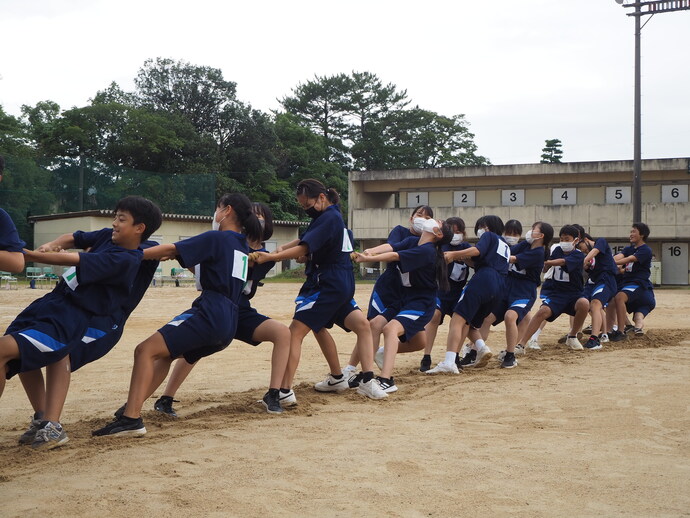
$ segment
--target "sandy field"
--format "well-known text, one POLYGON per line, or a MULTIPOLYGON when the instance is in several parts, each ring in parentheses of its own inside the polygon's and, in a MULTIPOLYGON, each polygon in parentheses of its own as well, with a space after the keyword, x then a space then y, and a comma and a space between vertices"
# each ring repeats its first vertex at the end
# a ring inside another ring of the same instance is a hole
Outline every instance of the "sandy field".
MULTIPOLYGON (((75 373, 62 421, 71 441, 63 447, 42 453, 16 443, 32 413, 18 379, 9 380, 0 405, 0 517, 69 516, 152 517, 345 516, 369 514, 394 517, 495 516, 690 516, 690 290, 657 291, 658 308, 648 317, 646 337, 608 345, 601 351, 570 351, 555 342, 568 323, 562 318, 546 327, 540 340, 543 349, 518 358, 519 368, 503 371, 493 359, 487 368, 453 375, 430 376, 417 371, 421 352, 397 357, 395 377, 400 390, 383 401, 369 401, 352 391, 342 394, 318 394, 311 387, 325 376, 328 368, 312 336, 306 339, 296 389, 299 405, 277 416, 267 414, 258 402, 268 382, 271 344, 252 347, 240 342, 200 363, 177 395, 179 419, 171 419, 152 411, 153 399, 146 403, 143 416, 149 433, 139 438, 92 438, 89 432, 105 423, 126 399, 134 346, 189 305, 197 294, 192 287, 151 288, 129 321, 122 342, 105 358, 75 373)), ((254 298, 258 309, 289 325, 298 284, 267 283, 254 298)), ((0 290, 0 323, 3 329, 22 308, 46 291, 21 288, 17 291, 0 290)), ((335 329, 343 366, 354 344, 354 337, 335 329)), ((433 357, 435 363, 444 356, 447 325, 440 328, 433 357)), ((488 341, 495 354, 503 348, 504 332, 496 331, 488 341)), ((372 285, 360 285, 355 298, 366 305, 372 285)))

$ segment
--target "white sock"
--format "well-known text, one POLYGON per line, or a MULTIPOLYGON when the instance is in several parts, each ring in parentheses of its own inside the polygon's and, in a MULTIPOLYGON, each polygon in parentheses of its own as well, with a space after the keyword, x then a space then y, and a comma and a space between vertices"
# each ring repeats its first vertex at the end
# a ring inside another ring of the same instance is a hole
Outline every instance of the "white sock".
POLYGON ((487 347, 483 339, 479 339, 475 341, 475 347, 478 351, 482 349, 487 347))
POLYGON ((450 364, 455 363, 456 355, 457 354, 451 351, 446 351, 444 363, 450 364))
POLYGON ((531 339, 537 341, 540 334, 542 330, 541 327, 539 330, 538 328, 532 336, 531 339))
POLYGON ((613 325, 612 328, 613 331, 617 331, 618 330, 618 326, 617 325, 613 325))
POLYGON ((349 363, 346 367, 346 369, 356 371, 357 367, 355 365, 351 365, 349 363))
POLYGON ((384 347, 379 347, 377 353, 378 355, 378 353, 382 353, 384 351, 384 347))

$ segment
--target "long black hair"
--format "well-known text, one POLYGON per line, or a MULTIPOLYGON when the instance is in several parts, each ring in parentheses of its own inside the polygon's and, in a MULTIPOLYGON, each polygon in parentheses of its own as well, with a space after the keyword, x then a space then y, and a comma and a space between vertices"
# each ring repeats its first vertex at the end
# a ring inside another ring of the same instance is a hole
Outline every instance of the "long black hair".
POLYGON ((536 221, 532 226, 533 229, 537 224, 540 228, 540 231, 543 235, 543 243, 545 258, 545 260, 548 260, 550 253, 550 249, 549 245, 553 239, 554 234, 554 230, 552 226, 548 223, 541 221, 536 221))
POLYGON ((338 204, 340 200, 340 197, 336 190, 332 188, 326 188, 323 183, 315 179, 306 179, 299 182, 296 189, 296 195, 304 195, 309 199, 317 198, 320 194, 324 194, 332 205, 338 204))
POLYGON ((264 221, 262 237, 262 242, 263 242, 271 238, 273 234, 273 215, 271 209, 266 204, 259 202, 253 202, 252 204, 254 213, 263 217, 264 221))
POLYGON ((245 234, 250 241, 261 241, 262 237, 262 229, 258 219, 253 210, 252 204, 248 197, 243 194, 237 193, 224 194, 219 200, 217 206, 221 208, 231 206, 237 216, 238 223, 243 229, 245 234))
POLYGON ((444 291, 449 291, 450 287, 448 280, 447 266, 442 248, 445 245, 449 244, 452 238, 454 233, 451 226, 445 221, 440 221, 439 229, 443 233, 443 237, 436 242, 435 243, 436 249, 435 276, 439 290, 444 291))

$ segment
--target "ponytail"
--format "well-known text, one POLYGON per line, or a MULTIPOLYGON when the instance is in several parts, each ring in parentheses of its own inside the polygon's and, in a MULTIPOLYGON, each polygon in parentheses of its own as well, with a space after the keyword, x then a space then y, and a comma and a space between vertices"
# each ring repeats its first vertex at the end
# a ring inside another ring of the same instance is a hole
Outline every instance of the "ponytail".
POLYGON ((453 236, 453 231, 450 225, 445 221, 441 221, 440 229, 444 236, 435 243, 436 249, 435 274, 438 287, 440 291, 450 291, 450 286, 448 280, 447 266, 442 248, 445 245, 449 244, 453 236))
POLYGON ((261 241, 263 232, 259 221, 253 210, 252 204, 248 197, 240 193, 224 194, 218 202, 218 207, 224 207, 231 206, 236 215, 239 226, 242 227, 246 236, 249 241, 261 241))
POLYGON ((338 204, 340 200, 340 196, 336 190, 332 188, 326 188, 323 183, 315 179, 306 179, 299 182, 296 189, 296 195, 303 195, 310 199, 317 198, 320 194, 324 194, 331 204, 338 204))

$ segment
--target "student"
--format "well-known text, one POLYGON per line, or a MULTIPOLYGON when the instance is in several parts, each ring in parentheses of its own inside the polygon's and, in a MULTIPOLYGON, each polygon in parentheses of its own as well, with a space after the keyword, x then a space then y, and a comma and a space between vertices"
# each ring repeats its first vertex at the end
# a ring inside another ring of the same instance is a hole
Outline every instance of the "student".
POLYGON ((587 254, 583 261, 584 269, 589 272, 587 297, 590 302, 591 326, 591 336, 583 346, 588 350, 598 350, 602 348, 601 340, 606 332, 606 319, 605 308, 617 292, 616 275, 617 269, 610 246, 604 238, 593 239, 589 234, 585 233, 578 245, 579 250, 587 254))
MULTIPOLYGON (((149 200, 136 196, 130 196, 118 201, 111 232, 102 232, 98 240, 93 241, 88 252, 71 253, 67 252, 59 253, 25 251, 27 260, 56 265, 69 266, 60 282, 52 292, 33 302, 17 317, 0 340, 0 361, 8 379, 18 373, 36 370, 63 360, 87 332, 90 322, 96 317, 116 314, 131 296, 131 287, 139 269, 143 254, 139 247, 160 225, 161 217, 160 210, 149 200)), ((66 435, 58 421, 61 404, 58 408, 47 407, 37 432, 45 442, 66 443, 66 435)), ((62 365, 47 370, 47 392, 67 392, 64 383, 69 383, 69 376, 60 374, 67 369, 62 365)), ((73 245, 80 248, 86 244, 81 241, 82 233, 75 233, 73 245)), ((4 386, 6 377, 1 377, 0 394, 4 386)))
POLYGON ((620 329, 626 329, 626 313, 633 313, 633 331, 635 335, 640 336, 644 334, 644 319, 656 306, 652 283, 650 281, 652 256, 652 250, 646 243, 650 233, 650 229, 644 222, 633 223, 630 233, 630 246, 625 247, 622 252, 614 257, 616 264, 624 267, 621 284, 615 296, 615 303, 618 328, 613 334, 612 341, 619 341, 626 334, 620 329))
MULTIPOLYGON (((250 303, 262 281, 275 263, 270 261, 260 265, 250 262, 246 284, 240 295, 239 302, 238 324, 234 339, 256 346, 265 341, 273 342, 273 349, 269 387, 279 389, 287 366, 290 344, 290 331, 285 325, 259 313, 250 303)), ((181 357, 176 364, 161 397, 154 403, 154 409, 176 418, 178 416, 172 406, 176 392, 196 364, 191 364, 181 357)), ((249 241, 250 252, 265 251, 264 242, 273 236, 273 217, 270 208, 262 203, 253 203, 253 209, 262 227, 261 241, 249 241)), ((261 401, 268 413, 277 414, 282 413, 283 409, 277 400, 269 398, 267 394, 261 401)))
POLYGON ((378 379, 384 391, 390 393, 397 390, 392 374, 394 366, 395 356, 398 352, 408 352, 420 350, 426 346, 426 336, 425 327, 434 314, 436 293, 440 289, 447 291, 448 286, 446 265, 441 246, 448 244, 453 236, 450 226, 445 222, 429 219, 424 221, 422 237, 411 236, 399 243, 381 245, 369 250, 367 254, 353 254, 355 262, 399 262, 402 282, 402 294, 399 312, 390 319, 383 329, 384 340, 383 363, 381 373, 378 379), (398 343, 403 341, 405 347, 398 343))
POLYGON ((522 235, 522 225, 520 221, 515 219, 509 219, 505 224, 503 235, 503 237, 507 244, 511 247, 517 245, 522 235))
MULTIPOLYGON (((306 270, 307 280, 303 285, 296 300, 297 305, 290 328, 291 335, 290 356, 285 378, 286 386, 281 388, 281 398, 286 397, 291 404, 297 402, 292 387, 301 354, 301 347, 305 336, 311 331, 318 337, 335 323, 344 329, 353 331, 357 336, 356 347, 362 366, 361 382, 357 388, 358 393, 373 399, 387 398, 373 372, 373 348, 370 324, 354 302, 353 296, 355 290, 353 269, 350 254, 353 250, 350 235, 344 224, 340 211, 338 193, 333 189, 327 189, 319 180, 307 179, 298 183, 296 195, 297 201, 312 221, 302 237, 286 246, 280 253, 255 252, 253 256, 257 264, 309 256, 306 270)), ((316 384, 315 390, 325 392, 342 392, 349 388, 347 377, 342 372, 335 343, 331 341, 319 341, 329 366, 330 372, 323 381, 316 384)))
MULTIPOLYGON (((25 263, 24 256, 22 252, 25 244, 19 237, 17 230, 9 214, 0 207, 0 270, 16 273, 20 272, 24 269, 25 263)), ((0 182, 2 181, 5 165, 5 161, 4 157, 0 156, 0 182)))
POLYGON ((461 367, 469 366, 484 367, 492 355, 479 332, 484 320, 491 312, 498 299, 505 290, 505 279, 507 275, 510 253, 510 249, 502 237, 504 226, 499 216, 487 215, 479 218, 475 224, 475 233, 479 239, 475 246, 462 250, 444 253, 447 262, 472 258, 476 272, 465 287, 456 305, 451 319, 447 343, 446 358, 434 368, 427 371, 427 374, 442 373, 459 373, 456 361, 459 347, 467 336, 474 343, 471 349, 460 362, 461 367))
POLYGON ((517 361, 515 357, 516 348, 521 332, 525 330, 530 320, 529 313, 537 297, 537 289, 541 282, 541 274, 548 254, 545 250, 545 245, 548 246, 553 238, 553 228, 550 224, 540 221, 533 224, 530 231, 526 233, 525 240, 511 247, 510 265, 507 279, 506 296, 496 308, 496 322, 504 321, 506 332, 506 349, 501 360, 501 368, 513 368, 517 366, 517 361))
MULTIPOLYGON (((436 309, 432 318, 425 328, 427 337, 423 358, 420 363, 420 372, 427 372, 431 367, 431 354, 439 325, 443 323, 446 315, 452 317, 454 307, 467 281, 468 266, 463 260, 455 260, 447 265, 449 290, 445 291, 438 289, 436 303, 436 309)), ((451 217, 445 220, 454 233, 451 242, 442 246, 443 252, 463 250, 472 246, 464 238, 466 229, 464 220, 459 217, 451 217)))
POLYGON ((574 317, 572 325, 565 342, 567 346, 574 350, 582 350, 583 348, 577 337, 589 310, 589 301, 583 296, 583 271, 584 255, 576 246, 579 241, 579 234, 577 228, 572 225, 564 225, 559 232, 560 241, 559 247, 554 249, 549 258, 544 264, 545 268, 555 267, 551 278, 545 280, 540 293, 542 304, 518 343, 521 344, 531 337, 544 321, 552 322, 564 312, 574 317))
MULTIPOLYGON (((147 432, 140 414, 144 402, 166 377, 173 359, 182 356, 190 363, 194 363, 201 358, 225 349, 235 335, 238 315, 238 299, 246 281, 248 264, 248 247, 244 232, 249 239, 255 241, 261 239, 261 227, 247 197, 241 194, 226 194, 220 198, 214 218, 220 225, 220 231, 209 231, 173 244, 165 244, 149 248, 144 251, 144 258, 163 260, 176 258, 183 268, 201 264, 200 280, 203 290, 190 309, 183 312, 136 347, 128 398, 125 408, 117 412, 115 420, 102 428, 91 432, 95 436, 142 435, 147 432)), ((277 400, 277 388, 268 391, 273 401, 277 400)))
MULTIPOLYGON (((70 381, 71 373, 107 354, 120 341, 126 321, 142 299, 152 280, 159 263, 155 260, 143 260, 136 275, 130 296, 124 300, 120 310, 108 315, 99 315, 91 318, 86 334, 71 347, 69 356, 46 367, 48 374, 53 380, 50 391, 46 393, 43 375, 40 369, 18 374, 34 410, 34 416, 27 431, 23 433, 19 440, 20 444, 31 444, 34 449, 53 449, 69 441, 66 432, 57 437, 44 427, 41 431, 40 425, 44 415, 51 417, 51 428, 57 425, 66 399, 70 381)), ((41 247, 37 250, 46 251, 74 248, 89 248, 95 245, 113 229, 105 229, 101 231, 67 234, 41 247)), ((141 244, 142 250, 159 244, 155 241, 147 240, 141 244)))

